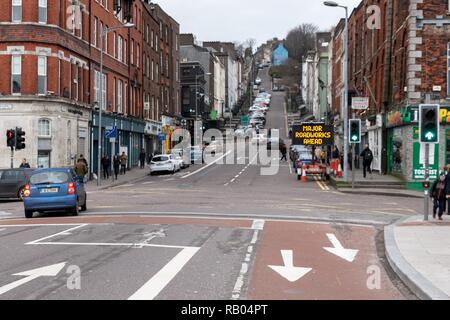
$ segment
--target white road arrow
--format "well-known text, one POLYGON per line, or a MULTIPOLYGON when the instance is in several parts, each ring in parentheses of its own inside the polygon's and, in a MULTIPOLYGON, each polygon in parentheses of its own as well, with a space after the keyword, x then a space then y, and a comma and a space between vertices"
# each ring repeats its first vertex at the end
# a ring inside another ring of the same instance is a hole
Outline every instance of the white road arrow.
POLYGON ((25 278, 16 281, 2 287, 0 287, 0 295, 12 290, 29 282, 40 277, 53 277, 59 274, 59 272, 63 269, 66 264, 66 262, 61 263, 45 267, 35 269, 15 274, 12 276, 25 276, 25 278))
POLYGON ((358 255, 359 250, 347 249, 345 249, 334 234, 327 234, 327 236, 334 247, 324 247, 324 249, 337 256, 349 262, 353 262, 355 260, 357 253, 358 255))
POLYGON ((269 267, 286 279, 291 282, 296 282, 312 270, 312 268, 294 267, 293 262, 293 250, 281 250, 281 254, 284 262, 284 266, 273 266, 269 265, 269 267))

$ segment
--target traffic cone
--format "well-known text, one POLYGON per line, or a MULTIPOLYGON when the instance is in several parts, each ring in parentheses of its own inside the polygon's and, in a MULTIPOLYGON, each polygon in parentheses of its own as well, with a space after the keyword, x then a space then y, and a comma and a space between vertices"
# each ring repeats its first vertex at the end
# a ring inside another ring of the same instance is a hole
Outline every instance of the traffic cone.
POLYGON ((306 167, 304 164, 302 167, 302 174, 301 181, 304 182, 308 182, 308 179, 306 173, 306 167))
POLYGON ((342 168, 341 163, 339 163, 337 175, 337 178, 342 178, 343 176, 342 168))

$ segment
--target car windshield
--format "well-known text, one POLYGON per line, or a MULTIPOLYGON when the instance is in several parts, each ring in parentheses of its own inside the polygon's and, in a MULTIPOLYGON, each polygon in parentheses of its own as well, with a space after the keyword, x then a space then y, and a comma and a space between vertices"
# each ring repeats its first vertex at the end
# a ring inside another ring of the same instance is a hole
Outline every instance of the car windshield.
POLYGON ((61 184, 69 182, 70 178, 68 173, 63 171, 47 171, 43 172, 40 172, 32 175, 30 179, 30 183, 35 185, 46 184, 61 184))
POLYGON ((155 157, 151 160, 154 162, 164 162, 169 160, 169 157, 167 156, 159 156, 155 157))
POLYGON ((298 159, 303 160, 312 160, 312 153, 304 151, 303 151, 299 153, 299 155, 298 159))

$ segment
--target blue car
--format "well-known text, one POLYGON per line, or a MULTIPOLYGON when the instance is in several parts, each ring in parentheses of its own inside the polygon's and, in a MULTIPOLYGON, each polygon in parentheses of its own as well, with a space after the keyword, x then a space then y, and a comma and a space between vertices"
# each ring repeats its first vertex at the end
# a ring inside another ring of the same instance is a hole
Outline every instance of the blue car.
POLYGON ((82 176, 78 177, 73 169, 69 168, 53 169, 40 169, 33 172, 29 179, 29 183, 25 186, 24 195, 25 218, 32 218, 34 212, 57 211, 64 210, 68 211, 75 216, 79 214, 81 206, 81 211, 87 211, 87 197, 82 176))

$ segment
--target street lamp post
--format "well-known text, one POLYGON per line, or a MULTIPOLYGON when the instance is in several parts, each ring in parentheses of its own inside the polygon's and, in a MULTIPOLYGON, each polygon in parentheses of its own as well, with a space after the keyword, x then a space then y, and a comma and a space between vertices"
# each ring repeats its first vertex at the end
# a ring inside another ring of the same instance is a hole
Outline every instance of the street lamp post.
POLYGON ((349 148, 348 129, 348 86, 349 88, 348 79, 348 7, 340 5, 338 3, 331 1, 325 1, 324 4, 325 6, 334 7, 339 7, 345 9, 345 19, 344 42, 344 59, 343 68, 344 96, 343 106, 344 118, 344 145, 343 166, 343 170, 344 180, 348 182, 348 152, 349 148))
MULTIPOLYGON (((195 98, 195 113, 196 111, 195 118, 196 123, 198 120, 198 80, 200 77, 209 76, 213 73, 205 73, 203 74, 195 75, 195 93, 196 91, 195 98)), ((202 124, 203 126, 203 122, 202 120, 202 124)))
POLYGON ((103 27, 105 28, 100 28, 100 82, 99 107, 98 126, 99 130, 98 131, 98 146, 97 169, 97 186, 101 186, 101 167, 102 145, 102 124, 103 92, 102 94, 103 86, 103 59, 104 39, 109 32, 119 29, 124 28, 131 28, 135 25, 131 23, 126 23, 126 24, 113 27, 109 28, 103 27))

